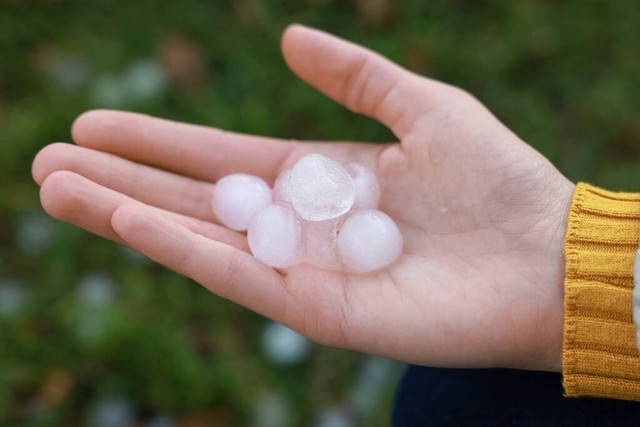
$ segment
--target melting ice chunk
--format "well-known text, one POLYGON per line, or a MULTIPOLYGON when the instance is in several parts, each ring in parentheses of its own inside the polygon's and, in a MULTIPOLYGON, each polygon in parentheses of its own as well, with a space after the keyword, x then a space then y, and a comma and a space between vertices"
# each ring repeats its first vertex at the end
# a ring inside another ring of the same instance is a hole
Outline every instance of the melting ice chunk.
POLYGON ((350 175, 342 165, 326 156, 315 153, 304 156, 293 166, 289 182, 292 203, 297 213, 303 218, 309 221, 320 221, 332 219, 344 214, 353 206, 355 195, 353 182, 350 175))
POLYGON ((290 189, 290 184, 291 170, 286 170, 279 175, 275 182, 273 192, 273 200, 277 202, 283 202, 291 204, 292 203, 290 189))
POLYGON ((338 235, 337 246, 344 265, 350 270, 357 272, 369 272, 383 268, 394 262, 400 255, 402 251, 403 241, 401 234, 396 224, 389 216, 378 210, 367 210, 354 213, 343 225, 338 235))
POLYGON ((254 256, 268 265, 272 267, 282 268, 290 266, 298 262, 300 258, 301 225, 297 219, 294 211, 289 205, 282 203, 274 203, 261 211, 254 217, 249 226, 247 238, 249 246, 254 256))
POLYGON ((375 209, 378 207, 380 196, 380 190, 377 178, 372 170, 361 164, 356 162, 352 162, 345 165, 345 168, 348 172, 353 180, 355 192, 355 199, 353 207, 354 210, 362 210, 375 209))
POLYGON ((234 230, 241 231, 247 230, 250 222, 256 214, 267 206, 272 203, 272 194, 271 190, 264 180, 255 176, 243 174, 233 174, 224 177, 217 182, 215 186, 213 198, 213 210, 218 219, 226 226, 234 230))
POLYGON ((346 219, 346 214, 334 219, 322 221, 311 221, 301 220, 302 226, 302 241, 304 261, 310 264, 321 268, 335 270, 340 270, 342 265, 337 247, 337 239, 340 228, 346 219))

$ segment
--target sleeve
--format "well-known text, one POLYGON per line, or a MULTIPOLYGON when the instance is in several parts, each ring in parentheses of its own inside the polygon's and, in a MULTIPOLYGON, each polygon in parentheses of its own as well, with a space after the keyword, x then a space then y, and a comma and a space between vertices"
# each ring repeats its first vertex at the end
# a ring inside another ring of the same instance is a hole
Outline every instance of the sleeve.
POLYGON ((636 330, 633 320, 633 272, 634 260, 640 239, 640 193, 616 193, 597 188, 585 183, 580 183, 576 186, 570 210, 564 249, 566 266, 565 279, 563 352, 563 383, 566 397, 590 396, 640 401, 640 357, 636 344, 636 330))

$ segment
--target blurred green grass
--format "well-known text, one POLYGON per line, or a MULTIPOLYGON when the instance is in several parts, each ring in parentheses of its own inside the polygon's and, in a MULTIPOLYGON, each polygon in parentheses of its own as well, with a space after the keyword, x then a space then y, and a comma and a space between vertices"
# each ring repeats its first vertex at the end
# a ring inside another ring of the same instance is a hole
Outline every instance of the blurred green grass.
MULTIPOLYGON (((286 0, 270 1, 248 0, 163 2, 141 1, 9 1, 0 4, 0 282, 17 281, 24 294, 20 311, 0 318, 0 424, 19 426, 90 425, 89 417, 100 399, 119 395, 131 406, 139 423, 165 413, 178 425, 251 425, 254 409, 267 393, 277 393, 289 409, 289 425, 312 425, 322 408, 341 406, 353 388, 363 359, 354 353, 315 347, 304 361, 292 367, 280 367, 264 356, 259 337, 266 320, 213 296, 194 283, 135 257, 113 244, 44 218, 30 174, 30 162, 38 150, 52 141, 71 141, 69 130, 74 117, 90 108, 114 107, 250 133, 288 138, 387 141, 394 137, 377 122, 353 115, 296 80, 279 57, 279 37, 287 23, 302 22, 366 45, 413 70, 467 89, 481 100, 519 136, 544 154, 569 178, 621 190, 640 190, 640 7, 637 1, 494 1, 286 0), (113 297, 102 309, 105 321, 100 333, 86 333, 86 308, 78 289, 81 279, 97 272, 112 279, 113 297)), ((387 425, 394 383, 387 384, 382 400, 371 413, 357 416, 357 425, 387 425)))

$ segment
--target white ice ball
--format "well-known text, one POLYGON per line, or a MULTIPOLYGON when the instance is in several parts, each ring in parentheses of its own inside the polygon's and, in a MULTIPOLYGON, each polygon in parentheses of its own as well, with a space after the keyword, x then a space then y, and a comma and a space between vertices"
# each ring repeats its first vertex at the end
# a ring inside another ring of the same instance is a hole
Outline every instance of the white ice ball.
POLYGON ((344 265, 350 270, 356 272, 369 272, 383 268, 393 263, 401 255, 403 243, 402 236, 395 222, 386 214, 377 210, 367 210, 355 213, 346 220, 339 233, 337 244, 344 265))
POLYGON ((345 165, 345 168, 348 172, 353 180, 355 192, 355 199, 353 207, 354 210, 360 210, 377 209, 380 197, 380 190, 377 178, 373 172, 368 168, 360 163, 352 162, 345 165))
POLYGON ((270 188, 265 181, 258 177, 245 174, 233 174, 224 177, 216 183, 213 196, 213 209, 216 216, 226 227, 239 231, 243 231, 247 230, 250 222, 257 213, 272 203, 272 193, 270 188))
POLYGON ((283 202, 291 204, 292 202, 290 190, 290 184, 291 170, 286 170, 279 175, 274 184, 273 195, 273 201, 278 202, 283 202))
POLYGON ((326 156, 316 153, 303 156, 292 168, 289 183, 292 203, 297 213, 303 218, 310 221, 319 221, 332 219, 344 214, 353 206, 355 195, 354 185, 350 175, 342 165, 326 156))
POLYGON ((283 203, 274 203, 259 212, 250 223, 247 234, 249 247, 255 257, 272 267, 283 268, 295 264, 300 261, 301 226, 291 206, 283 203))

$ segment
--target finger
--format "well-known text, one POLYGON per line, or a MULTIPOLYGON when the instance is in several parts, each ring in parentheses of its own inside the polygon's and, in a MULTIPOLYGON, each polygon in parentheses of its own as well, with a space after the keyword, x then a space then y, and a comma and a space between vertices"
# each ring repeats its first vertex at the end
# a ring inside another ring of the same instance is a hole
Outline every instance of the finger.
POLYGON ((122 206, 116 210, 112 218, 112 225, 122 240, 137 251, 175 271, 193 279, 221 297, 231 300, 273 319, 287 323, 289 316, 299 315, 300 309, 286 289, 286 283, 279 274, 247 253, 232 247, 194 233, 177 223, 142 205, 129 204, 122 206))
POLYGON ((71 131, 75 142, 82 146, 108 152, 135 161, 206 181, 214 182, 223 176, 233 173, 245 173, 260 176, 271 182, 277 177, 281 166, 292 153, 295 142, 262 137, 245 135, 205 127, 170 121, 141 114, 103 110, 88 111, 77 118, 71 131))
MULTIPOLYGON (((116 209, 125 204, 135 204, 145 206, 136 200, 95 183, 75 173, 67 171, 57 171, 48 176, 41 185, 40 198, 44 209, 54 218, 74 225, 100 236, 122 243, 122 241, 111 225, 111 218, 116 209)), ((148 207, 161 215, 178 223, 196 233, 207 237, 244 250, 248 250, 245 236, 220 226, 159 209, 148 207)))
POLYGON ((134 161, 201 180, 213 182, 230 173, 246 173, 259 176, 271 184, 283 169, 290 167, 297 159, 310 152, 318 152, 329 156, 341 162, 358 161, 373 168, 379 153, 385 146, 360 143, 323 143, 313 142, 297 143, 293 141, 246 135, 223 131, 218 129, 175 122, 134 113, 104 110, 95 110, 84 113, 75 121, 72 131, 74 139, 79 145, 119 156, 134 161))
POLYGON ((187 216, 208 221, 214 220, 211 204, 213 184, 208 183, 133 162, 114 155, 65 143, 55 143, 44 148, 37 155, 33 163, 32 172, 35 180, 39 185, 54 171, 65 170, 77 173, 100 185, 126 195, 143 203, 187 216))
POLYGON ((414 122, 428 111, 443 104, 454 89, 450 86, 430 79, 420 77, 402 68, 383 57, 358 45, 343 40, 321 31, 298 25, 292 25, 284 32, 282 40, 282 50, 285 60, 291 69, 301 78, 320 91, 353 111, 373 117, 387 126, 400 138, 411 132, 414 122))

